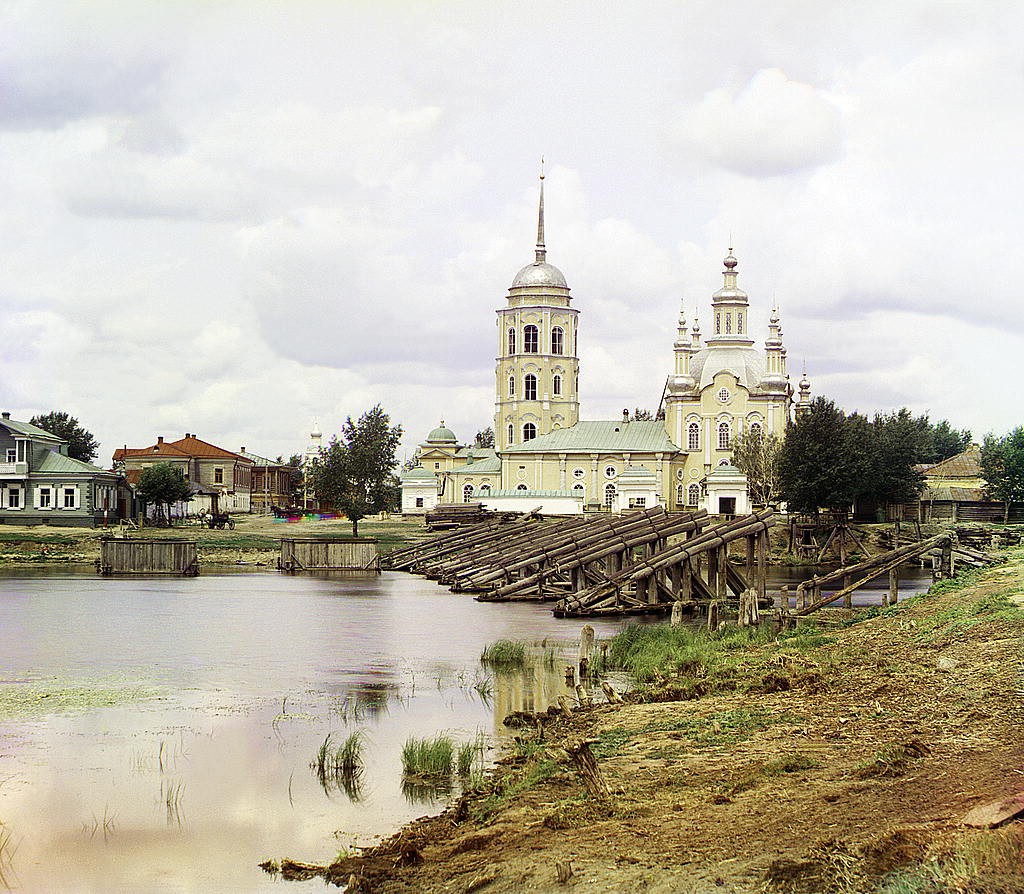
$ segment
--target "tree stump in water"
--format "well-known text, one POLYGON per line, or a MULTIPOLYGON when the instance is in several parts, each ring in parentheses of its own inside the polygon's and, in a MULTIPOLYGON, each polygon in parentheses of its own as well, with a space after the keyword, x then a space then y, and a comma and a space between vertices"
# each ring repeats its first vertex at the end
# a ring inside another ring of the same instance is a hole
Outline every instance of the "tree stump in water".
POLYGON ((615 705, 619 705, 623 703, 623 700, 616 690, 606 681, 601 681, 601 687, 609 703, 615 705))
POLYGON ((564 747, 564 751, 570 756, 582 778, 585 786, 590 795, 602 803, 608 803, 611 799, 610 791, 589 745, 598 743, 599 739, 584 739, 567 743, 564 747))
POLYGON ((581 630, 581 635, 578 652, 578 667, 580 678, 586 677, 593 655, 595 640, 595 632, 593 627, 589 624, 585 624, 581 630))
POLYGON ((719 621, 719 604, 717 601, 713 601, 708 605, 707 622, 707 627, 708 631, 715 631, 718 629, 719 621))

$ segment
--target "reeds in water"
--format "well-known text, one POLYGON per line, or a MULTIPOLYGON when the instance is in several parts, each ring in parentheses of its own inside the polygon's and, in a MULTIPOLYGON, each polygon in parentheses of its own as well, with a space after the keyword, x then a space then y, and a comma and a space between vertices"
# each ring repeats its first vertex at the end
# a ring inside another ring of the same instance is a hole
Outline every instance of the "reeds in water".
POLYGON ((406 741, 402 750, 403 776, 418 778, 446 777, 452 774, 454 749, 453 740, 446 735, 438 735, 431 738, 411 738, 406 741))
POLYGON ((332 788, 344 791, 351 801, 358 801, 361 797, 361 779, 364 766, 363 761, 363 749, 365 739, 361 731, 356 731, 347 736, 340 744, 336 745, 332 742, 332 734, 328 734, 318 749, 315 757, 310 765, 324 789, 329 793, 332 788))
POLYGON ((503 639, 490 644, 485 647, 480 658, 481 663, 496 669, 519 669, 527 666, 527 650, 525 644, 521 642, 503 639))

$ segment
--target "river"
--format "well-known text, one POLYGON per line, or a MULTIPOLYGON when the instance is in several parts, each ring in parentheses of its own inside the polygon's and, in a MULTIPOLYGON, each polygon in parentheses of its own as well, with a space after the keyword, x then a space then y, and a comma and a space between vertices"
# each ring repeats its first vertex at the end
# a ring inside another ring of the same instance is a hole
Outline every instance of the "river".
MULTIPOLYGON (((19 570, 0 575, 0 883, 25 891, 279 891, 281 883, 257 867, 268 857, 330 863, 340 851, 373 842, 412 818, 442 809, 445 793, 402 784, 400 753, 405 739, 446 733, 458 742, 494 741, 504 733, 500 721, 510 710, 544 709, 567 690, 562 671, 574 653, 584 620, 555 620, 548 606, 532 603, 481 604, 420 578, 394 572, 364 577, 285 576, 274 573, 210 573, 197 578, 124 579, 19 570), (364 771, 354 787, 319 777, 311 765, 328 734, 337 743, 356 730, 364 735, 364 771), (482 648, 499 639, 528 640, 545 656, 530 672, 494 675, 480 665, 482 648)), ((623 620, 593 622, 599 641, 615 634, 623 620)), ((925 587, 923 574, 907 579, 906 596, 925 587)), ((798 578, 778 568, 773 584, 798 578)))

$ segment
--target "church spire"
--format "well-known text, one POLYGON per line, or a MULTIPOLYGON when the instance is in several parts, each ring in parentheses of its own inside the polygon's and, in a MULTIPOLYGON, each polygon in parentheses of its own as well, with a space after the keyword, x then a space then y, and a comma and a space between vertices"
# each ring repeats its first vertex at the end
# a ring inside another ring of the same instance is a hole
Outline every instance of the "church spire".
POLYGON ((538 217, 537 242, 535 252, 535 263, 540 264, 546 261, 545 233, 544 228, 544 161, 542 156, 541 161, 540 184, 540 191, 538 217))

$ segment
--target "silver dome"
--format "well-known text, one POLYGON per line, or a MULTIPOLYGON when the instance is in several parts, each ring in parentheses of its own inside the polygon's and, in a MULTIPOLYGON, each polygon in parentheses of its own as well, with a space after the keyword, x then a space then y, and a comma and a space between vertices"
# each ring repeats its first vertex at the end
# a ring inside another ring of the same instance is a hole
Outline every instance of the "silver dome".
POLYGON ((516 275, 510 288, 535 287, 540 286, 567 289, 568 285, 562 272, 556 267, 546 262, 546 261, 530 263, 522 268, 516 275))

